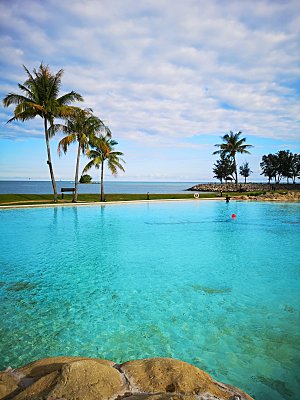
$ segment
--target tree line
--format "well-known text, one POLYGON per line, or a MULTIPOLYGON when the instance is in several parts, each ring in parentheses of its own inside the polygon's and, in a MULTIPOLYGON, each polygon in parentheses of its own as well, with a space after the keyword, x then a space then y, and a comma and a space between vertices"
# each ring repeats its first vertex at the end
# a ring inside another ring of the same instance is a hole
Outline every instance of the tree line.
MULTIPOLYGON (((231 181, 235 181, 236 187, 238 190, 238 172, 236 158, 236 153, 247 154, 251 154, 247 149, 254 146, 245 144, 246 142, 246 138, 241 138, 242 132, 233 133, 231 130, 229 135, 228 133, 222 137, 223 143, 214 145, 220 148, 212 154, 220 154, 220 159, 217 160, 213 167, 214 177, 218 179, 221 183, 231 181)), ((282 150, 274 154, 270 154, 262 156, 262 161, 260 164, 262 171, 261 175, 267 176, 269 183, 274 179, 274 182, 278 184, 282 178, 286 178, 288 183, 290 178, 294 184, 297 178, 300 179, 300 154, 294 154, 288 150, 282 150)), ((239 168, 240 175, 244 177, 246 184, 246 180, 252 172, 248 162, 244 162, 239 168)))
POLYGON ((125 162, 121 157, 124 153, 114 150, 118 142, 112 139, 112 134, 110 130, 101 119, 94 115, 91 109, 84 109, 70 105, 77 101, 83 101, 83 97, 79 93, 72 91, 59 97, 63 72, 61 68, 55 75, 50 71, 49 66, 41 63, 38 69, 34 69, 32 74, 25 66, 23 66, 27 76, 26 82, 17 85, 23 94, 10 93, 2 100, 5 107, 15 104, 14 116, 7 121, 25 121, 39 117, 43 120, 47 157, 47 163, 53 188, 54 202, 58 201, 58 196, 51 156, 50 140, 58 131, 65 134, 58 144, 58 154, 66 153, 71 144, 77 142, 77 154, 75 170, 75 188, 73 202, 77 202, 78 194, 79 171, 80 159, 81 154, 86 155, 90 160, 81 173, 87 172, 92 167, 100 169, 101 185, 101 201, 104 201, 104 162, 115 176, 118 170, 124 171, 123 163, 125 162), (60 119, 63 123, 55 123, 55 119, 60 119))
POLYGON ((274 154, 263 155, 260 165, 262 171, 261 175, 267 176, 269 183, 274 179, 275 183, 279 184, 282 178, 286 178, 288 183, 290 178, 294 184, 297 178, 300 179, 300 154, 294 153, 294 154, 288 150, 282 150, 274 154))

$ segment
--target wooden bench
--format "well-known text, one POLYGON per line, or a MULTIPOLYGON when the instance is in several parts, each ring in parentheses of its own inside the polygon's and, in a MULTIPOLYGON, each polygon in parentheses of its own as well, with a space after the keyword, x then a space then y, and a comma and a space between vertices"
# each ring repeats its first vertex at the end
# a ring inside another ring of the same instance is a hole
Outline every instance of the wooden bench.
POLYGON ((72 192, 74 195, 75 191, 75 188, 61 188, 62 198, 63 200, 64 198, 64 193, 67 192, 72 192))

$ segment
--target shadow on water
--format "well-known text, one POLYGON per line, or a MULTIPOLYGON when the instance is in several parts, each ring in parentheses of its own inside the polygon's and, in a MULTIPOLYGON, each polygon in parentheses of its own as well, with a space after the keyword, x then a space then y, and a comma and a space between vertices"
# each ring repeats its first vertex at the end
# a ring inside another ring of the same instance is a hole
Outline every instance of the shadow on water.
POLYGON ((27 290, 31 290, 37 288, 38 285, 34 283, 21 281, 20 282, 16 282, 6 288, 6 291, 11 292, 17 292, 27 290))
POLYGON ((194 290, 198 292, 202 292, 208 294, 221 294, 233 292, 231 288, 218 288, 208 287, 197 284, 190 285, 193 289, 194 290))
POLYGON ((286 383, 280 380, 278 380, 262 376, 257 376, 253 379, 255 380, 270 388, 275 391, 282 396, 282 398, 287 400, 293 398, 294 394, 294 392, 287 387, 286 383))
POLYGON ((201 225, 209 223, 227 223, 232 221, 233 220, 228 218, 226 219, 219 220, 215 220, 207 221, 209 220, 199 221, 189 221, 171 222, 145 222, 145 224, 150 225, 184 225, 197 224, 201 224, 201 225))
POLYGON ((78 232, 79 227, 78 212, 78 208, 76 207, 71 208, 73 209, 74 221, 74 227, 76 232, 78 232))
POLYGON ((53 226, 56 227, 57 227, 58 217, 58 209, 55 207, 53 207, 53 226))

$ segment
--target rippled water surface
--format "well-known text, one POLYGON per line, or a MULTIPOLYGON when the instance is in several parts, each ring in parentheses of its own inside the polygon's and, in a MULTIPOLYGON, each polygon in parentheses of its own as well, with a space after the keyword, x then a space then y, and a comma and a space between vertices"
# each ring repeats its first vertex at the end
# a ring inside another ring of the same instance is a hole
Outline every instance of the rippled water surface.
POLYGON ((81 207, 5 210, 0 211, 1 250, 0 255, 0 368, 20 366, 37 358, 59 355, 85 355, 112 359, 119 362, 137 358, 158 356, 175 357, 192 363, 204 369, 217 379, 240 387, 260 400, 299 399, 300 387, 298 370, 300 363, 300 284, 299 247, 300 204, 249 203, 209 201, 190 201, 186 202, 167 202, 81 207), (238 216, 234 221, 231 217, 232 212, 238 216))

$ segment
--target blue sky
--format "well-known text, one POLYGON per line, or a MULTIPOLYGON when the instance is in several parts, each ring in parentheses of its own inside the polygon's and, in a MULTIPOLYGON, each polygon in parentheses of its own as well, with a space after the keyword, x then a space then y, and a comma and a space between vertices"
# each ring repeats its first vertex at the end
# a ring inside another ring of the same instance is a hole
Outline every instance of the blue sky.
MULTIPOLYGON (((9 92, 18 92, 17 83, 23 83, 26 78, 22 63, 30 70, 38 67, 41 61, 49 65, 53 72, 64 69, 61 93, 74 90, 82 94, 85 100, 81 107, 90 107, 110 128, 126 161, 126 173, 120 173, 117 179, 128 180, 146 180, 209 181, 213 179, 212 167, 217 157, 212 155, 215 143, 220 143, 220 136, 232 131, 242 131, 248 143, 254 145, 250 156, 238 155, 238 164, 248 161, 253 172, 251 180, 261 179, 259 165, 262 155, 285 149, 300 153, 300 7, 298 1, 257 1, 187 0, 183 1, 165 0, 97 0, 59 0, 1 0, 0 6, 1 38, 0 85, 1 99, 9 92)), ((5 108, 0 107, 0 179, 49 179, 42 120, 38 118, 30 122, 5 124, 13 113, 13 107, 5 108)), ((58 136, 50 141, 56 179, 72 179, 74 175, 76 148, 72 147, 66 156, 57 157, 58 136)), ((91 170, 91 175, 98 180, 98 172, 91 170)), ((85 166, 86 159, 82 158, 81 166, 85 166)), ((108 171, 105 178, 112 179, 108 171)))

